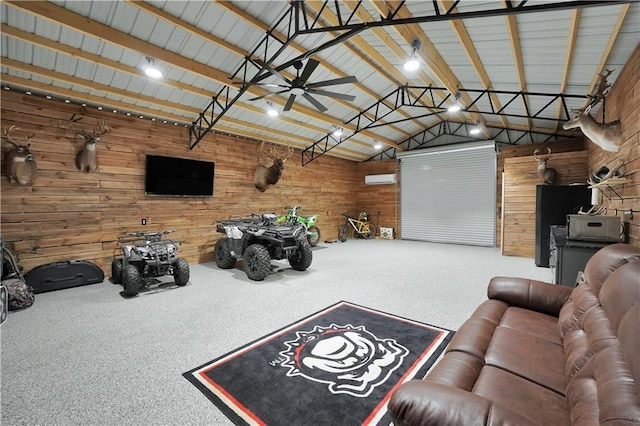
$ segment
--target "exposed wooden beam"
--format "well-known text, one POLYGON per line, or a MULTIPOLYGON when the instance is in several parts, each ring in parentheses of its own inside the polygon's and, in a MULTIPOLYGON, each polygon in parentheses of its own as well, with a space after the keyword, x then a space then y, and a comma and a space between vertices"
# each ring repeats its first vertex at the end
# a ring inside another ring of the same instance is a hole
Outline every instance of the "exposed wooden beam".
MULTIPOLYGON (((449 22, 464 49, 467 56, 477 74, 485 89, 492 89, 494 88, 480 57, 467 30, 463 20, 450 20, 449 22)), ((452 0, 439 0, 445 10, 449 10, 454 13, 458 12, 452 0)), ((501 102, 496 94, 492 93, 489 95, 492 103, 498 111, 502 108, 501 102)), ((504 128, 509 127, 509 123, 506 117, 500 116, 499 118, 504 128)))
MULTIPOLYGON (((461 85, 457 78, 435 46, 428 37, 419 24, 393 25, 393 29, 406 41, 408 46, 412 45, 414 40, 420 41, 420 46, 417 52, 425 64, 447 90, 453 95, 457 94, 457 90, 461 85)), ((400 19, 409 18, 413 17, 403 1, 393 0, 376 1, 370 0, 372 4, 382 16, 388 16, 391 11, 396 11, 396 17, 400 19)), ((486 122, 481 115, 471 110, 467 111, 474 121, 482 125, 486 122)), ((460 98, 463 104, 470 105, 472 100, 466 93, 462 93, 460 98)), ((488 138, 492 137, 485 126, 481 126, 482 133, 488 138)))
MULTIPOLYGON (((573 11, 569 27, 568 41, 565 56, 563 71, 559 89, 559 93, 563 93, 566 88, 569 76, 571 65, 573 62, 573 58, 580 20, 581 10, 577 9, 573 11)), ((563 113, 562 103, 558 107, 557 117, 559 120, 563 113)), ((559 131, 562 123, 558 122, 554 130, 559 131)))
MULTIPOLYGON (((107 41, 123 48, 133 50, 189 72, 211 79, 221 84, 229 86, 231 83, 226 73, 139 39, 81 15, 49 2, 40 2, 5 0, 4 3, 56 23, 67 27, 86 35, 107 41)), ((326 123, 331 126, 342 120, 318 112, 311 108, 298 104, 295 108, 296 112, 326 123)), ((379 141, 390 146, 396 146, 396 142, 369 131, 360 131, 362 135, 379 141)), ((253 87, 246 91, 258 97, 270 92, 266 90, 253 87)), ((275 104, 283 106, 288 100, 279 96, 274 96, 269 99, 275 104)), ((342 125, 346 130, 355 131, 355 125, 342 125)))
MULTIPOLYGON (((520 90, 525 91, 527 90, 525 74, 518 28, 516 15, 507 15, 505 17, 511 45, 512 55, 514 61, 520 90)), ((526 118, 528 129, 532 128, 532 123, 530 118, 526 118)), ((502 0, 502 4, 506 9, 507 5, 506 0, 502 0)), ((524 96, 524 101, 528 103, 528 97, 524 96)))
MULTIPOLYGON (((0 31, 3 35, 15 38, 19 40, 79 59, 115 70, 132 76, 147 79, 138 68, 128 66, 113 60, 78 49, 10 26, 6 24, 0 24, 0 31)), ((176 89, 182 90, 207 99, 210 99, 201 89, 181 82, 165 78, 156 82, 158 83, 176 89)), ((313 124, 297 120, 293 118, 282 115, 277 120, 323 134, 327 133, 328 129, 324 127, 320 127, 313 124)), ((262 109, 254 105, 241 102, 237 102, 236 107, 259 114, 265 113, 262 109)), ((370 146, 369 141, 361 141, 356 138, 349 141, 355 144, 364 147, 370 146)), ((149 102, 156 105, 156 98, 149 102)), ((251 128, 251 123, 247 123, 248 127, 251 128)), ((224 96, 220 101, 225 102, 224 96)))

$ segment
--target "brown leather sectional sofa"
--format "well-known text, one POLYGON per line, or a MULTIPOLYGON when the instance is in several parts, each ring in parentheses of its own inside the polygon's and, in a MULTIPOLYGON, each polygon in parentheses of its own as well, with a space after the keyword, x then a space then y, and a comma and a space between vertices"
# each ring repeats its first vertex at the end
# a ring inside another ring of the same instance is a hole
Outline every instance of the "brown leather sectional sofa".
POLYGON ((640 425, 640 249, 626 244, 615 244, 603 248, 592 257, 585 268, 583 282, 574 289, 527 279, 502 277, 492 278, 488 288, 488 298, 458 330, 443 357, 424 380, 414 380, 406 383, 396 390, 389 401, 388 408, 396 425, 628 425, 640 425))

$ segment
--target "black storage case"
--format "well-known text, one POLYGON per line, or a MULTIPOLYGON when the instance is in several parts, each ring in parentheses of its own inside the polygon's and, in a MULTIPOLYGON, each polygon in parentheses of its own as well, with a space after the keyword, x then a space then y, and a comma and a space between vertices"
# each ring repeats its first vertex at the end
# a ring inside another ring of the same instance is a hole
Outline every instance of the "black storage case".
POLYGON ((104 279, 104 272, 94 264, 90 262, 82 260, 75 261, 57 262, 39 266, 31 270, 25 275, 25 279, 28 285, 32 287, 34 293, 41 293, 56 290, 91 284, 101 283, 104 279))
POLYGON ((535 265, 541 267, 550 267, 549 261, 550 253, 550 225, 566 225, 568 214, 576 214, 582 207, 585 211, 590 208, 591 190, 585 185, 537 185, 536 192, 536 219, 535 242, 535 265))

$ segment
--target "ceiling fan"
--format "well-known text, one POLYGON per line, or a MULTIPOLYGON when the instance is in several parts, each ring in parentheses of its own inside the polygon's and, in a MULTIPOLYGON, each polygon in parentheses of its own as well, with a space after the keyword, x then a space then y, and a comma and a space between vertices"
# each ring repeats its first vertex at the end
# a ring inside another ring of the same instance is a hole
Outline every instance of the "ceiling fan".
POLYGON ((350 101, 354 100, 355 96, 318 89, 322 87, 358 82, 355 76, 349 76, 333 79, 312 83, 307 83, 308 79, 320 63, 320 62, 314 59, 309 59, 303 69, 302 61, 297 61, 293 64, 296 71, 296 77, 291 81, 275 69, 261 61, 256 61, 257 63, 286 84, 262 83, 256 83, 254 84, 272 87, 280 87, 285 89, 276 92, 272 92, 267 94, 249 99, 250 101, 254 101, 278 94, 290 93, 289 97, 282 111, 289 111, 291 108, 297 96, 302 96, 322 113, 328 109, 312 95, 318 95, 350 101))

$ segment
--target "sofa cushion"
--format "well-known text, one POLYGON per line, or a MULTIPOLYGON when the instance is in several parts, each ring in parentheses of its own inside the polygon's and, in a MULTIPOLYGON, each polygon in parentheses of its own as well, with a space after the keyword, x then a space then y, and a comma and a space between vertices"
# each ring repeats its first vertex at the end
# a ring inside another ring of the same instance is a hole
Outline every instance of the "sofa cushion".
POLYGON ((600 289, 608 277, 616 270, 623 265, 635 260, 640 259, 640 251, 626 244, 619 243, 607 246, 594 254, 587 263, 583 275, 583 280, 587 282, 596 296, 599 295, 600 289))
POLYGON ((570 416, 569 409, 564 395, 538 385, 517 375, 495 367, 485 365, 473 390, 473 393, 507 407, 525 417, 531 422, 541 425, 568 425, 570 416))
POLYGON ((562 308, 560 312, 558 324, 560 337, 563 338, 568 331, 579 327, 579 322, 586 311, 599 304, 598 298, 593 292, 588 284, 582 283, 573 290, 569 299, 562 308))
POLYGON ((557 325, 558 318, 545 314, 529 310, 516 307, 511 307, 506 310, 500 323, 500 327, 505 327, 543 339, 556 344, 561 345, 561 341, 559 337, 557 325))
POLYGON ((559 394, 564 395, 566 384, 564 373, 565 361, 562 346, 531 334, 525 333, 506 327, 497 327, 485 358, 485 365, 492 366, 505 370, 522 378, 549 389, 559 394))
POLYGON ((640 281, 640 259, 622 266, 612 273, 603 285, 600 295, 600 303, 611 321, 614 329, 616 330, 623 316, 635 305, 640 301, 640 286, 637 285, 640 281))

